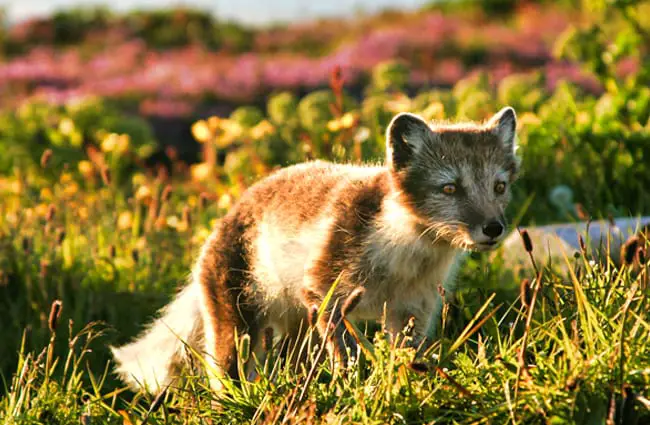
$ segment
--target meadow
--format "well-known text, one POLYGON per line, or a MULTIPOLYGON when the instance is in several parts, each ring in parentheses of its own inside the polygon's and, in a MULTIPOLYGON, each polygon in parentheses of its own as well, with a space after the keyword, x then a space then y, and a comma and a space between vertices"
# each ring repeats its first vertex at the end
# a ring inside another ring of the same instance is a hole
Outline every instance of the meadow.
MULTIPOLYGON (((650 4, 644 0, 583 1, 433 5, 415 13, 390 12, 375 16, 253 30, 188 10, 114 14, 105 10, 68 12, 0 29, 0 421, 7 424, 134 424, 329 423, 650 424, 650 328, 647 243, 644 239, 621 260, 597 257, 588 244, 564 257, 564 267, 533 263, 516 274, 505 265, 508 252, 471 255, 459 274, 462 288, 455 301, 444 307, 443 336, 418 360, 402 343, 410 337, 409 328, 391 345, 379 324, 356 333, 363 355, 344 373, 333 373, 328 364, 317 365, 310 338, 288 351, 310 350, 310 361, 297 368, 278 357, 283 341, 270 343, 255 382, 226 382, 227 392, 215 394, 194 366, 187 371, 188 378, 155 397, 131 391, 115 378, 108 347, 131 340, 186 280, 197 251, 219 219, 251 184, 279 167, 311 159, 342 161, 380 161, 384 154, 384 130, 393 114, 413 111, 430 120, 484 119, 507 104, 516 108, 522 169, 508 214, 512 227, 650 214, 650 4)), ((253 355, 243 334, 239 352, 242 361, 253 355)), ((522 252, 544 249, 521 241, 522 252)))

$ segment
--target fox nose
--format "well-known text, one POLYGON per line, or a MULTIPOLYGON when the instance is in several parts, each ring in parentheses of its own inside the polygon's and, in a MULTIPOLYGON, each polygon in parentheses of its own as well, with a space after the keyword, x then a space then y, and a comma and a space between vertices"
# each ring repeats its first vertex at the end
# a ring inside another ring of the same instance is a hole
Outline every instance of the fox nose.
POLYGON ((498 221, 494 220, 483 226, 482 230, 485 235, 491 238, 497 238, 503 233, 504 227, 502 223, 498 221))

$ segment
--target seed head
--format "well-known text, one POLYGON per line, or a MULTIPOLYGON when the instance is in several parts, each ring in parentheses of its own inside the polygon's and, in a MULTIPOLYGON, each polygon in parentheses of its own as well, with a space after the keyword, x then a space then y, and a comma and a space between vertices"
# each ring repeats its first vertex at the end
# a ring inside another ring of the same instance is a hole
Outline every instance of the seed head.
POLYGON ((587 251, 586 246, 584 239, 582 235, 578 235, 578 240, 581 251, 584 255, 587 251))
POLYGON ((425 363, 421 362, 414 362, 416 361, 409 363, 409 368, 413 371, 420 374, 428 373, 429 372, 429 368, 425 363))
POLYGON ((40 163, 41 167, 45 169, 48 166, 53 153, 51 149, 46 149, 43 153, 40 159, 40 163))
POLYGON ((533 244, 529 234, 527 230, 522 230, 520 233, 524 246, 525 250, 530 254, 533 250, 533 244))
POLYGON ((308 315, 308 320, 310 327, 315 327, 317 323, 318 319, 318 308, 316 305, 312 305, 310 308, 308 315))
POLYGON ((54 300, 52 304, 49 316, 48 325, 51 332, 55 332, 58 325, 58 321, 61 313, 62 307, 62 301, 58 300, 54 300))

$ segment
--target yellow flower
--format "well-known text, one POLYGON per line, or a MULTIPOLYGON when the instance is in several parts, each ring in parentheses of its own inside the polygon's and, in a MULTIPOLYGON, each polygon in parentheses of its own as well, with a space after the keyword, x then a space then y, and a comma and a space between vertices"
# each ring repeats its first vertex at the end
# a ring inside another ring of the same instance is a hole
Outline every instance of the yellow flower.
POLYGON ((41 200, 52 200, 54 195, 53 194, 51 190, 52 189, 45 187, 47 188, 42 188, 40 192, 40 196, 41 200))
POLYGON ((49 205, 45 203, 39 203, 35 208, 36 213, 38 217, 44 218, 47 214, 48 213, 49 205))
POLYGON ((119 214, 117 225, 120 230, 126 230, 131 228, 132 226, 132 215, 130 211, 126 211, 119 214))
POLYGON ((71 173, 65 172, 63 173, 62 173, 59 180, 61 181, 59 182, 63 184, 71 182, 73 180, 72 175, 71 173))
POLYGON ((15 180, 11 182, 11 192, 17 195, 21 194, 23 191, 23 185, 19 180, 15 180))
POLYGON ((254 140, 258 140, 263 138, 268 135, 273 134, 275 130, 274 126, 267 120, 262 120, 250 130, 251 136, 254 140))
POLYGON ((209 141, 212 137, 212 133, 208 125, 205 120, 196 121, 192 126, 191 130, 194 137, 198 142, 203 143, 209 141))
POLYGON ((88 208, 84 206, 81 206, 76 209, 76 213, 80 220, 84 221, 87 220, 89 215, 88 208))
POLYGON ((585 125, 589 123, 590 121, 590 115, 587 111, 582 111, 577 114, 576 119, 576 123, 579 124, 585 125))
POLYGON ((221 120, 219 117, 213 116, 208 118, 207 123, 209 128, 211 132, 216 132, 219 128, 219 127, 221 120))
POLYGON ((192 177, 195 181, 205 181, 210 177, 212 173, 212 169, 209 163, 201 163, 192 165, 190 169, 192 177))
POLYGON ((175 229, 177 228, 180 222, 179 218, 177 216, 173 215, 171 216, 169 216, 166 218, 166 222, 167 226, 168 226, 175 229))
POLYGON ((103 140, 101 144, 101 147, 102 151, 107 152, 111 152, 115 150, 117 146, 118 142, 119 135, 115 133, 109 133, 103 140))
POLYGON ((137 172, 132 177, 132 185, 135 186, 139 186, 145 184, 147 179, 146 177, 143 173, 137 172))
POLYGON ((232 196, 228 193, 224 193, 219 199, 217 204, 218 208, 223 209, 228 209, 231 207, 232 203, 232 196))
POLYGON ((130 136, 127 134, 122 134, 117 137, 117 140, 115 149, 116 153, 121 154, 125 153, 129 150, 130 142, 130 136))
POLYGON ((343 128, 347 129, 352 127, 357 123, 358 119, 358 114, 353 112, 346 112, 340 119, 340 123, 343 128))
POLYGON ((91 162, 87 160, 83 160, 78 163, 78 169, 81 174, 85 177, 87 178, 91 177, 94 173, 94 168, 91 162))
POLYGON ((342 126, 339 120, 337 119, 333 119, 335 120, 330 120, 327 124, 327 129, 332 132, 336 132, 340 130, 341 130, 342 126))
POLYGON ((146 185, 141 185, 136 192, 135 196, 136 200, 143 202, 147 202, 151 200, 152 196, 152 192, 150 188, 146 185))
POLYGON ((79 189, 79 185, 75 182, 70 182, 64 189, 64 195, 71 197, 77 193, 79 189))
POLYGON ((73 133, 75 127, 74 123, 71 119, 66 117, 61 120, 59 124, 59 132, 63 134, 64 135, 68 136, 73 133))
POLYGON ((184 232, 186 232, 189 228, 189 224, 187 221, 183 220, 182 220, 178 222, 176 226, 176 230, 181 233, 184 232))

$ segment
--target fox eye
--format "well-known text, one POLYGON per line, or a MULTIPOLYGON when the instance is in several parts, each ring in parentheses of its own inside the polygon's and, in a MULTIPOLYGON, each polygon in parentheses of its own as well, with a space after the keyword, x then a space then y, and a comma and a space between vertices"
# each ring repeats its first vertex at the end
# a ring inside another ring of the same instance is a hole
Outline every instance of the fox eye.
POLYGON ((448 194, 446 195, 451 195, 455 194, 457 190, 457 186, 455 184, 451 183, 447 184, 445 184, 442 188, 443 193, 448 194))
POLYGON ((494 191, 498 194, 502 194, 505 193, 506 185, 504 182, 497 182, 494 187, 494 191))

